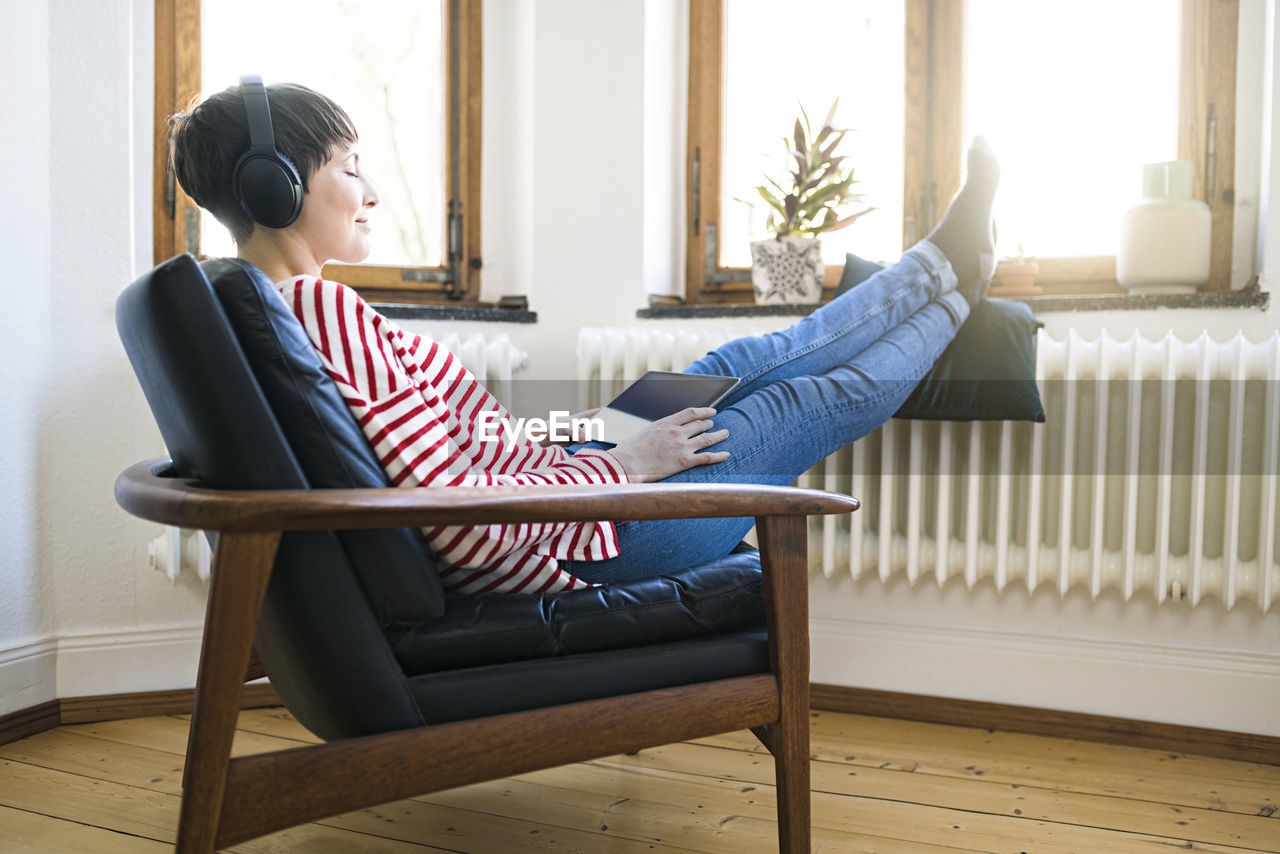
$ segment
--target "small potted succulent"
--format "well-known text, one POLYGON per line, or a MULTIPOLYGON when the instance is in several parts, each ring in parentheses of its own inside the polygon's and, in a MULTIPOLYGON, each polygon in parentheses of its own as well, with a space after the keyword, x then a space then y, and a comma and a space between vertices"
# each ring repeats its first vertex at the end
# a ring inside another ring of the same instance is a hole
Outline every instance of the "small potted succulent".
MULTIPOLYGON (((843 215, 851 205, 861 202, 864 197, 854 192, 853 167, 841 165, 848 158, 834 154, 849 129, 837 129, 832 125, 838 104, 837 98, 815 136, 804 108, 795 123, 792 140, 783 140, 794 166, 781 181, 765 176, 766 183, 754 188, 769 208, 766 228, 774 236, 751 243, 753 286, 757 303, 817 303, 821 295, 823 267, 819 234, 847 227, 874 208, 866 207, 850 215, 843 215)), ((738 199, 753 207, 752 202, 738 199)))
POLYGON ((1033 257, 1027 254, 1020 242, 1016 255, 1001 260, 997 266, 989 295, 1000 297, 1027 296, 1041 294, 1044 290, 1035 284, 1039 273, 1039 266, 1033 257))

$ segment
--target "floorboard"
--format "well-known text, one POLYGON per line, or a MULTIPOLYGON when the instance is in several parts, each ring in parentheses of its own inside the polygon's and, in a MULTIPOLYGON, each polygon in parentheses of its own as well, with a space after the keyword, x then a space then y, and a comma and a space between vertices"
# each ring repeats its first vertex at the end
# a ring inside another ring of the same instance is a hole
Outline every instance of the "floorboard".
MULTIPOLYGON (((1280 852, 1280 767, 960 727, 815 711, 812 718, 814 853, 959 854, 963 852, 1161 854, 1174 850, 1236 854, 1280 852)), ((681 854, 769 854, 776 851, 774 760, 747 731, 556 768, 361 810, 277 833, 230 849, 241 854, 312 852, 538 854, 681 854)), ((170 850, 175 834, 189 715, 176 715, 64 726, 0 747, 0 852, 145 852, 170 850)), ((283 708, 242 711, 234 749, 240 755, 316 741, 283 708)))

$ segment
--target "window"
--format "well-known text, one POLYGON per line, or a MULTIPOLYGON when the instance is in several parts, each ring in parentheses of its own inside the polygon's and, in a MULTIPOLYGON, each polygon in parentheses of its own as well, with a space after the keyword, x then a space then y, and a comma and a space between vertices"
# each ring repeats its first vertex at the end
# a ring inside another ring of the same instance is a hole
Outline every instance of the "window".
POLYGON ((167 170, 167 117, 196 97, 235 84, 242 73, 260 73, 266 82, 299 82, 336 99, 351 115, 361 135, 362 161, 381 198, 373 256, 361 265, 327 265, 323 274, 356 287, 370 298, 400 302, 476 301, 479 293, 480 223, 480 0, 397 0, 380 4, 375 12, 355 0, 318 4, 289 0, 156 0, 156 180, 155 253, 157 261, 184 250, 200 257, 235 253, 228 231, 188 200, 167 170))
POLYGON ((817 125, 835 96, 841 98, 836 125, 854 129, 842 151, 851 158, 867 202, 878 209, 847 229, 822 237, 826 289, 838 284, 846 251, 883 262, 929 233, 960 185, 965 148, 973 134, 986 135, 1001 161, 1003 179, 996 211, 1000 255, 1036 255, 1045 293, 1116 293, 1115 262, 1119 216, 1140 196, 1142 164, 1178 158, 1194 163, 1196 196, 1210 203, 1213 225, 1212 291, 1228 289, 1232 238, 1235 77, 1238 0, 1081 0, 1068 4, 997 0, 809 0, 783 7, 765 0, 691 0, 688 164, 687 303, 751 302, 748 242, 763 237, 764 212, 743 205, 766 174, 781 174, 787 150, 782 142, 801 106, 817 125))

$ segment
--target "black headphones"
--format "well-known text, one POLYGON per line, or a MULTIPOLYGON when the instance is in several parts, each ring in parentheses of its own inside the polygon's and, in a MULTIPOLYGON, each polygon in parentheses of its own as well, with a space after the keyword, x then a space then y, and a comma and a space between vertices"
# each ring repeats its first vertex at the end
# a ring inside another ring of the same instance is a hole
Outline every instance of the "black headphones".
POLYGON ((260 75, 243 75, 240 81, 240 90, 249 129, 250 147, 239 159, 234 167, 233 184, 240 206, 253 221, 270 228, 283 228, 295 222, 301 209, 304 191, 298 171, 291 161, 276 148, 266 91, 260 75))

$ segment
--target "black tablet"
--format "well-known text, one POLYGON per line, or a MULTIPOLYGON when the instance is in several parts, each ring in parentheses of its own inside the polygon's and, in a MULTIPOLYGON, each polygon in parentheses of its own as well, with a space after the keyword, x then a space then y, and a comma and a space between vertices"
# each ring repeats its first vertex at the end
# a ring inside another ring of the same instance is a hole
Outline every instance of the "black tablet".
POLYGON ((660 371, 649 371, 634 382, 598 413, 596 417, 603 422, 603 440, 614 443, 622 441, 655 421, 687 408, 715 406, 740 383, 741 378, 660 371))

